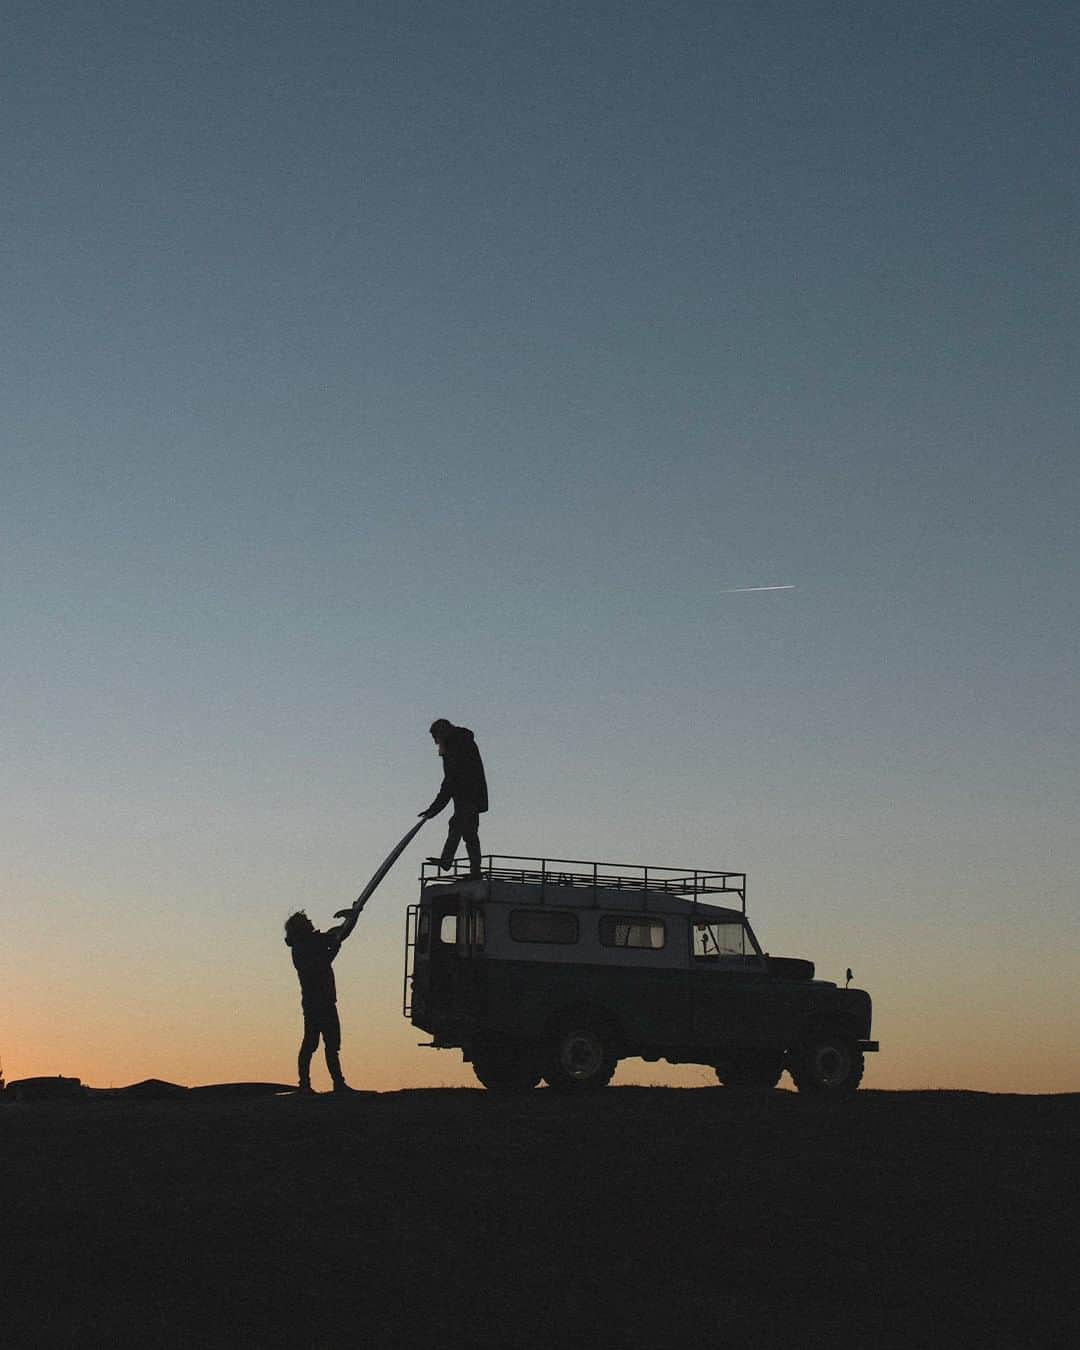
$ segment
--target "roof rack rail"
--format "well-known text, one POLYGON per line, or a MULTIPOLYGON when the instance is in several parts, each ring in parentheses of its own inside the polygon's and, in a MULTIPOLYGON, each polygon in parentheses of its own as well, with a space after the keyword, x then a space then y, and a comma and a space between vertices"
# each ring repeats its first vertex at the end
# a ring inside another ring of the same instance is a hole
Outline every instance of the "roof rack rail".
MULTIPOLYGON (((738 895, 744 914, 746 909, 746 873, 717 869, 683 868, 511 855, 488 854, 481 858, 481 880, 495 880, 540 886, 542 892, 549 886, 615 890, 659 892, 696 900, 707 895, 738 895)), ((437 863, 425 861, 422 866, 421 883, 462 881, 471 875, 468 860, 455 859, 450 868, 443 871, 437 863)))

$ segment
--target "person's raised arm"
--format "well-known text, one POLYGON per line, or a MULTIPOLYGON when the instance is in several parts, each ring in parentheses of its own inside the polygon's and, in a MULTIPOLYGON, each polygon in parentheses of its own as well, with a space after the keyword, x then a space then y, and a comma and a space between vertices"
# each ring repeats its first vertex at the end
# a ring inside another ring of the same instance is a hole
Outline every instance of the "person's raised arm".
POLYGON ((354 906, 347 909, 336 912, 335 917, 345 920, 334 929, 329 930, 328 936, 334 937, 340 946, 350 935, 355 927, 361 911, 354 906))

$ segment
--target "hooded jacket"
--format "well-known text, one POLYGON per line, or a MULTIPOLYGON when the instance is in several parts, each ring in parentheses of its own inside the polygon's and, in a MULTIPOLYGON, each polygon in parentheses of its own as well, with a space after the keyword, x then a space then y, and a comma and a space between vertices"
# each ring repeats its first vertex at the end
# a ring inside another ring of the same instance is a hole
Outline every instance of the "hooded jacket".
POLYGON ((314 929, 309 932, 285 938, 286 943, 291 949, 292 960, 300 981, 303 1006, 308 1009, 328 1007, 337 1003, 336 986, 332 965, 342 942, 336 933, 325 933, 314 929))
POLYGON ((444 776, 439 793, 426 812, 430 815, 438 814, 452 798, 456 808, 464 806, 483 812, 488 811, 488 793, 483 763, 472 730, 462 727, 452 726, 444 739, 443 768, 444 776))

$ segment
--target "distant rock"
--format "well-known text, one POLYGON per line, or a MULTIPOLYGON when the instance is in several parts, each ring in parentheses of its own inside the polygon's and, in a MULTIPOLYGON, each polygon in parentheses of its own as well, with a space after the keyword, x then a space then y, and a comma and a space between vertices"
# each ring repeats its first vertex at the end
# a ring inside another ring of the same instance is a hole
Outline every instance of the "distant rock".
POLYGON ((277 1096, 296 1092, 296 1085, 271 1082, 241 1082, 208 1084, 191 1088, 155 1078, 150 1078, 122 1087, 97 1088, 84 1086, 79 1078, 58 1076, 28 1078, 9 1083, 5 1089, 0 1089, 0 1101, 43 1101, 85 1099, 91 1100, 114 1099, 145 1101, 179 1100, 190 1097, 243 1099, 277 1096))
POLYGON ((6 1099, 18 1102, 81 1099, 85 1094, 85 1090, 79 1078, 59 1076, 41 1076, 17 1080, 7 1084, 3 1094, 6 1099))
POLYGON ((202 1085, 191 1088, 190 1092, 201 1096, 239 1098, 259 1097, 280 1095, 297 1091, 296 1084, 285 1084, 269 1082, 237 1082, 202 1085))
POLYGON ((160 1100, 173 1099, 186 1096, 189 1088, 154 1078, 151 1078, 116 1090, 114 1095, 141 1100, 160 1100))

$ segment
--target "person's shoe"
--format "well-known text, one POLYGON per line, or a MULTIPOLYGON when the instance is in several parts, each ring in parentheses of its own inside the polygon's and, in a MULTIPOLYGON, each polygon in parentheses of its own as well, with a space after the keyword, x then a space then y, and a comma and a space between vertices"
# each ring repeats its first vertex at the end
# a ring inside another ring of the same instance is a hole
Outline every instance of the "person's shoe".
POLYGON ((336 1094, 353 1094, 356 1090, 349 1085, 343 1079, 334 1083, 332 1091, 336 1094))
POLYGON ((300 1083, 297 1089, 296 1088, 297 1095, 306 1096, 316 1095, 310 1083, 300 1083))
POLYGON ((450 870, 453 866, 453 860, 447 861, 440 857, 428 857, 426 861, 437 866, 442 871, 450 870))

